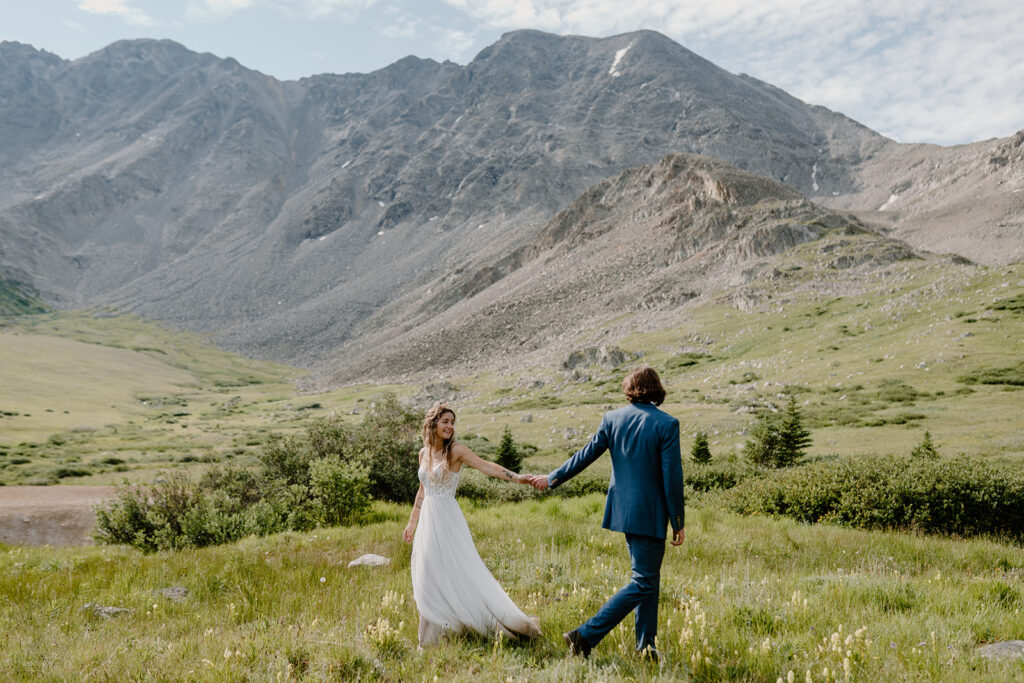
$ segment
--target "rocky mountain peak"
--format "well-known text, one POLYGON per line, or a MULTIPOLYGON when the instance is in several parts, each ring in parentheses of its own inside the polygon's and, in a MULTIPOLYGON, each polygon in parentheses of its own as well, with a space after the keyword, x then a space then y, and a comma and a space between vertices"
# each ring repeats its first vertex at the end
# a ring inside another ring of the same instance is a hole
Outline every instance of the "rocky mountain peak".
MULTIPOLYGON (((821 209, 805 199, 847 198, 865 184, 867 160, 898 160, 910 148, 922 169, 933 150, 893 143, 841 115, 802 102, 767 84, 728 73, 656 32, 643 31, 598 39, 525 31, 508 33, 465 66, 409 57, 369 74, 328 74, 282 83, 224 58, 195 53, 171 41, 123 41, 71 63, 9 43, 1 49, 22 57, 0 60, 0 268, 48 300, 82 306, 110 305, 213 335, 223 344, 259 356, 313 366, 344 346, 423 332, 440 311, 474 310, 508 286, 560 259, 567 273, 563 289, 549 293, 575 300, 603 281, 575 273, 584 264, 594 273, 625 244, 668 245, 659 253, 622 248, 636 262, 623 268, 664 268, 708 256, 708 263, 735 264, 812 238, 821 209)), ((984 157, 988 182, 1014 182, 1015 148, 984 157)), ((665 271, 654 306, 679 304, 697 288, 665 271)), ((909 181, 922 198, 934 196, 933 175, 909 181)), ((867 183, 882 205, 891 188, 867 183)), ((970 150, 975 164, 984 150, 970 150)))

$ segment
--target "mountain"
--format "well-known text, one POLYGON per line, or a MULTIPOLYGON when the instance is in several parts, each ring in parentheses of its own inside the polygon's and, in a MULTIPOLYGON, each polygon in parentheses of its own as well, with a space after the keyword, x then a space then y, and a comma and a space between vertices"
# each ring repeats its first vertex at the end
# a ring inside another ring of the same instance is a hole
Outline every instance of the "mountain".
POLYGON ((1024 134, 1023 130, 1008 138, 944 148, 933 145, 903 145, 889 146, 852 167, 858 182, 854 191, 821 200, 830 206, 855 210, 880 231, 932 251, 957 254, 982 264, 1005 264, 1024 260, 1024 134))
MULTIPOLYGON (((745 170, 772 182, 772 202, 802 202, 798 192, 844 211, 869 208, 891 174, 921 146, 898 145, 838 113, 810 106, 757 79, 730 74, 656 32, 646 31, 599 39, 521 31, 507 34, 465 66, 408 57, 371 74, 322 75, 284 83, 228 60, 194 52, 169 41, 123 41, 71 63, 19 43, 0 43, 0 278, 60 307, 115 306, 203 333, 236 350, 305 366, 354 367, 391 345, 429 338, 431 327, 539 268, 537 255, 574 244, 591 249, 588 231, 574 233, 563 210, 589 211, 585 200, 624 172, 643 175, 683 153, 714 157, 737 167, 705 171, 717 180, 745 170)), ((920 239, 913 244, 926 247, 929 238, 892 213, 869 211, 851 220, 920 239)), ((569 289, 597 282, 582 271, 557 278, 569 289)), ((688 291, 659 266, 670 302, 688 291)), ((764 247, 732 241, 724 253, 755 253, 764 247)), ((568 269, 598 264, 590 256, 565 260, 568 269)), ((776 216, 748 219, 771 233, 776 216)), ((618 230, 603 227, 600 239, 628 239, 618 230)), ((642 208, 634 211, 662 215, 666 207, 642 208)), ((919 152, 927 158, 946 153, 938 148, 919 152)), ((660 258, 682 261, 685 249, 660 258)))
POLYGON ((399 375, 427 367, 461 367, 468 371, 507 365, 517 357, 531 354, 549 364, 571 353, 582 331, 599 328, 596 343, 623 323, 627 329, 656 328, 691 299, 714 300, 730 290, 743 299, 731 303, 744 308, 751 300, 741 287, 775 269, 771 258, 834 233, 860 237, 856 245, 836 254, 834 269, 862 266, 875 269, 916 256, 905 244, 874 234, 852 215, 823 208, 784 184, 746 172, 712 158, 692 155, 671 155, 652 165, 633 168, 590 188, 537 232, 533 240, 496 261, 485 259, 427 281, 361 323, 352 341, 341 348, 323 380, 328 385, 364 376, 382 368, 399 375))

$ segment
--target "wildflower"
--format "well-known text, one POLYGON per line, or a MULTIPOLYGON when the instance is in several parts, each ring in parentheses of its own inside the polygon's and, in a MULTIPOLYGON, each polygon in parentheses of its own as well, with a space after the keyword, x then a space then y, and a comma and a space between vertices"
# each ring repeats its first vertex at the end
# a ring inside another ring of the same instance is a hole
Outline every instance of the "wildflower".
POLYGON ((795 673, 793 670, 789 670, 787 673, 786 679, 787 683, 795 683, 795 673))

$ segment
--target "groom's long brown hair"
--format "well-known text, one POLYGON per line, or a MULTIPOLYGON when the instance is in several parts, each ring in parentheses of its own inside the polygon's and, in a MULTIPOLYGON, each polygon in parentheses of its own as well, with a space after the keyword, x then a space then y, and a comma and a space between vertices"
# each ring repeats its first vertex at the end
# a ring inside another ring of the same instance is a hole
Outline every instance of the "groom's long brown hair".
POLYGON ((667 393, 656 370, 645 364, 634 368, 624 379, 622 383, 622 389, 630 403, 650 403, 659 407, 665 400, 667 393))
MULTIPOLYGON (((437 442, 436 425, 445 413, 450 413, 454 419, 456 416, 454 411, 445 404, 437 404, 426 413, 423 425, 423 445, 428 449, 428 453, 437 450, 437 442)), ((455 441, 454 434, 451 438, 443 440, 439 449, 445 457, 446 466, 450 465, 451 448, 455 441)))

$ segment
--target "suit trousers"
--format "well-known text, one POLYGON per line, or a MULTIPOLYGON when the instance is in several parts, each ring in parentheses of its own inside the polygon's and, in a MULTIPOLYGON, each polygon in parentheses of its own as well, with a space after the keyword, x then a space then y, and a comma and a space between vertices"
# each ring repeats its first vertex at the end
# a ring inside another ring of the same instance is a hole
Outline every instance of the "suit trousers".
POLYGON ((595 646, 620 622, 631 612, 635 610, 636 647, 637 651, 655 647, 657 629, 660 582, 660 571, 665 551, 665 539, 642 535, 626 534, 626 541, 631 561, 632 572, 631 581, 608 600, 591 619, 578 628, 578 632, 591 646, 595 646))

